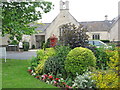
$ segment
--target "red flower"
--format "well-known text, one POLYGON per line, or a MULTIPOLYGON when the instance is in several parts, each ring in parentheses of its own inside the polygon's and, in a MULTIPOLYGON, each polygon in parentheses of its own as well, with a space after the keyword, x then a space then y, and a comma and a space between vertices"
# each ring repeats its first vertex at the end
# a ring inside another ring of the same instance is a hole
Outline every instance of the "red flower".
POLYGON ((49 78, 50 79, 52 79, 54 77, 50 75, 49 78))
POLYGON ((43 76, 48 77, 48 75, 46 74, 43 76))
POLYGON ((28 69, 28 72, 31 73, 32 71, 32 69, 28 69))
POLYGON ((58 81, 60 79, 58 78, 54 79, 58 81))
POLYGON ((67 85, 65 86, 68 88, 73 88, 67 85))
POLYGON ((39 79, 40 76, 36 76, 35 78, 39 79))
POLYGON ((66 83, 65 82, 61 83, 65 85, 66 83))

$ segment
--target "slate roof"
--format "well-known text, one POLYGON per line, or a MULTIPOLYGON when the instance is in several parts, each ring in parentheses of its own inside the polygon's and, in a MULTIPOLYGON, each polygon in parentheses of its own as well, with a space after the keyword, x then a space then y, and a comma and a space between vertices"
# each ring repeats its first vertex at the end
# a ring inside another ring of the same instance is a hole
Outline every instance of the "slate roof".
MULTIPOLYGON (((115 24, 115 20, 114 19, 112 20, 98 21, 90 21, 84 22, 80 22, 78 23, 84 25, 85 28, 86 26, 89 32, 102 31, 109 31, 111 27, 113 24, 114 22, 115 24)), ((44 32, 51 23, 45 23, 41 24, 34 24, 36 25, 32 24, 29 26, 36 26, 37 27, 36 29, 37 31, 41 30, 39 31, 44 32)))
POLYGON ((82 22, 78 22, 83 25, 84 25, 84 28, 85 26, 88 30, 90 32, 103 31, 109 31, 110 30, 110 26, 111 26, 113 22, 110 20, 106 20, 104 21, 94 21, 82 22))
POLYGON ((33 26, 37 28, 35 30, 37 31, 44 32, 50 24, 51 23, 44 23, 42 24, 30 24, 30 26, 33 26))

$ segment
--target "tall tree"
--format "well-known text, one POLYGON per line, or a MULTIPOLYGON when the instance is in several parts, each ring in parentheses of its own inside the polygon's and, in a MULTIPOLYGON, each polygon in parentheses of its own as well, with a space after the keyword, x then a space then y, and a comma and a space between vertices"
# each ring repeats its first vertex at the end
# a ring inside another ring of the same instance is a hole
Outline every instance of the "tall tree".
POLYGON ((2 34, 3 36, 7 34, 11 35, 10 36, 10 39, 13 40, 14 40, 15 37, 19 42, 21 39, 23 34, 30 35, 34 33, 35 33, 35 27, 31 27, 30 28, 29 23, 33 22, 42 18, 42 14, 45 13, 49 12, 52 8, 53 6, 51 2, 43 1, 42 0, 38 2, 2 2, 2 14, 3 18, 2 21, 2 34))
POLYGON ((88 41, 88 35, 86 34, 87 30, 87 28, 84 28, 84 26, 80 24, 78 27, 73 24, 69 23, 64 25, 60 28, 60 42, 64 45, 68 45, 72 48, 78 47, 82 46, 80 47, 85 47, 89 44, 87 43, 88 41))

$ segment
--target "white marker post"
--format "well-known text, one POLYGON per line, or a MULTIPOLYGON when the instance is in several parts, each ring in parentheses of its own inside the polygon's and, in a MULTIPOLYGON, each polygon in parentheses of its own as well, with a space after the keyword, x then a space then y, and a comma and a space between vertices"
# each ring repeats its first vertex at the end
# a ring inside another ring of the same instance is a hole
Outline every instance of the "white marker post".
POLYGON ((6 63, 6 47, 0 47, 0 54, 2 58, 4 57, 6 63))

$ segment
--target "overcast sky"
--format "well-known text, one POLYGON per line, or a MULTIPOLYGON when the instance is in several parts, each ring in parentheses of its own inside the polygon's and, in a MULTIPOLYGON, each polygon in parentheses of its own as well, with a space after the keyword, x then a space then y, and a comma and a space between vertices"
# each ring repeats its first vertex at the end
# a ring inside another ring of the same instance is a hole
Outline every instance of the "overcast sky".
MULTIPOLYGON (((69 12, 75 17, 73 18, 77 18, 75 19, 80 22, 83 21, 98 21, 105 20, 105 15, 108 15, 108 19, 110 20, 116 17, 117 17, 118 13, 118 3, 120 0, 68 0, 69 2, 69 12)), ((50 1, 55 5, 53 10, 48 13, 43 15, 43 19, 39 21, 41 21, 43 23, 49 23, 53 21, 55 17, 59 14, 60 10, 59 9, 59 4, 60 0, 44 0, 46 1, 50 1)), ((63 0, 61 1, 65 1, 67 0, 63 0)))

